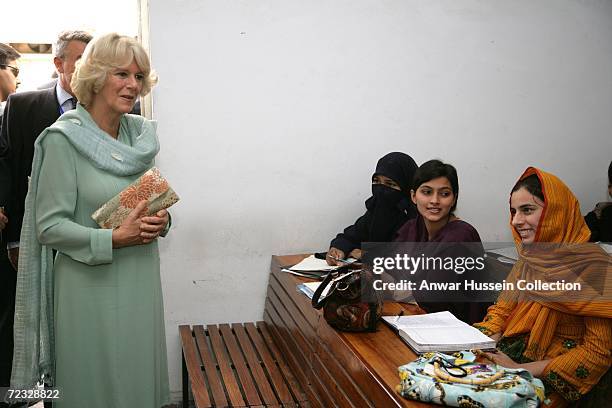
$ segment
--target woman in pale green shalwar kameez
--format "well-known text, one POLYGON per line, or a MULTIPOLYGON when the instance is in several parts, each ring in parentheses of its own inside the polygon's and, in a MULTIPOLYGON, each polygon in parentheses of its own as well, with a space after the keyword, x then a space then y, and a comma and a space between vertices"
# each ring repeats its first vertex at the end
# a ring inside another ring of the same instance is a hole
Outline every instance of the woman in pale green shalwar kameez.
POLYGON ((17 301, 13 385, 28 386, 42 374, 48 376, 61 391, 59 400, 54 402, 54 408, 130 408, 135 407, 158 408, 169 402, 168 376, 158 249, 156 238, 167 230, 168 215, 165 209, 150 217, 140 217, 145 203, 140 203, 124 223, 116 229, 100 229, 90 216, 93 212, 150 168, 159 149, 154 124, 141 117, 125 114, 132 109, 137 96, 147 93, 155 82, 145 51, 132 38, 109 34, 89 43, 71 84, 80 102, 75 111, 68 112, 42 134, 37 142, 30 189, 26 203, 26 219, 22 239, 29 243, 21 257, 17 301), (47 266, 45 259, 52 248, 58 251, 53 266, 47 266), (34 308, 24 300, 37 294, 41 297, 34 308), (104 81, 101 87, 94 79, 101 74, 104 81), (37 320, 43 329, 37 333, 37 320), (36 287, 36 279, 43 283, 36 287))

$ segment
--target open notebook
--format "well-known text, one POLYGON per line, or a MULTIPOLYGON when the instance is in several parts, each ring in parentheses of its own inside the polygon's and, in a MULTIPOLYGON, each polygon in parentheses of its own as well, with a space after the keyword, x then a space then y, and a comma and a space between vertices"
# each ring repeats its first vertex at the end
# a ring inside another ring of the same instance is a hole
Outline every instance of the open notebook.
POLYGON ((397 330, 402 339, 417 353, 435 351, 446 352, 471 349, 494 349, 496 345, 495 341, 482 333, 477 329, 458 319, 451 313, 446 311, 422 315, 402 316, 383 316, 382 319, 397 330))

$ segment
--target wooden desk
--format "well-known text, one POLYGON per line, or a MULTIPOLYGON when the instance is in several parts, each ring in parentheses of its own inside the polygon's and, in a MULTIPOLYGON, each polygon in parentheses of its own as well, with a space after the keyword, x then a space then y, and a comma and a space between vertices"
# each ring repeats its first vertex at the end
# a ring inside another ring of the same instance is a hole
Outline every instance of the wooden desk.
MULTIPOLYGON (((290 368, 304 389, 312 407, 429 407, 430 405, 404 399, 394 390, 399 381, 397 368, 415 359, 417 355, 385 324, 380 322, 376 333, 345 333, 336 331, 327 324, 320 311, 313 309, 308 298, 296 290, 296 284, 307 280, 279 271, 282 267, 297 264, 305 255, 273 256, 264 312, 264 319, 274 340, 279 346, 290 368)), ((417 308, 410 305, 391 303, 384 306, 384 315, 396 315, 403 309, 407 315, 415 313, 417 308)))

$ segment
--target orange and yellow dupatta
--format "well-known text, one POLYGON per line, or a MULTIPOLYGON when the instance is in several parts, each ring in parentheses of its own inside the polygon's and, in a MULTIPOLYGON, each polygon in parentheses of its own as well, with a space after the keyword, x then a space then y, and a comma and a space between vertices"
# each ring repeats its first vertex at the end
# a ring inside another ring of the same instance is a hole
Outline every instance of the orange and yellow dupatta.
POLYGON ((579 294, 571 296, 560 291, 527 291, 502 293, 499 300, 503 306, 512 311, 502 330, 504 338, 530 332, 526 350, 524 355, 534 361, 541 360, 550 344, 558 322, 563 313, 581 316, 612 318, 612 304, 609 300, 611 262, 609 257, 597 244, 588 244, 590 232, 581 214, 578 200, 567 186, 556 176, 530 166, 522 175, 519 180, 536 174, 540 181, 545 199, 543 211, 536 232, 535 242, 561 244, 543 248, 534 249, 523 245, 519 235, 511 225, 512 234, 519 253, 519 258, 507 280, 511 282, 520 279, 528 281, 540 280, 552 282, 564 280, 568 282, 580 281, 585 283, 584 288, 579 294))

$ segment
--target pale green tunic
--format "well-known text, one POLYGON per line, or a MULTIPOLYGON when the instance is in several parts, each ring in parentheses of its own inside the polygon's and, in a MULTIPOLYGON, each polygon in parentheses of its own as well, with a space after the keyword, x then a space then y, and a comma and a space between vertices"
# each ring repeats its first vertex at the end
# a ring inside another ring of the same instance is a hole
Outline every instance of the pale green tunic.
MULTIPOLYGON (((125 408, 129 407, 158 408, 168 403, 169 394, 162 296, 157 242, 112 250, 112 230, 98 228, 90 214, 141 175, 119 177, 97 168, 74 149, 72 145, 60 134, 49 132, 42 141, 45 154, 43 159, 36 203, 37 229, 40 241, 58 251, 54 266, 54 293, 56 384, 61 390, 62 399, 55 403, 54 408, 125 408)), ((126 134, 126 130, 122 125, 119 138, 122 143, 131 144, 132 136, 126 134)))

